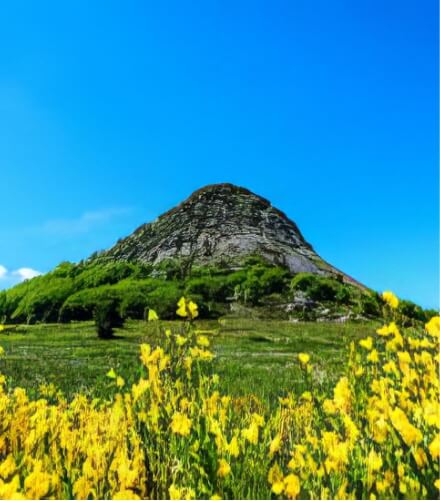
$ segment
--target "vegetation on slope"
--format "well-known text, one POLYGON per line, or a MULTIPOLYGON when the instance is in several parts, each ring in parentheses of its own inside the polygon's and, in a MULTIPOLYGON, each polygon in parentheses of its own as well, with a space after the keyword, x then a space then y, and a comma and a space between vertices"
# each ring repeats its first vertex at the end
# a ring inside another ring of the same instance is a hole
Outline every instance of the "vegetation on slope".
MULTIPOLYGON (((107 261, 93 260, 75 264, 64 262, 51 272, 20 284, 8 290, 0 292, 0 321, 7 323, 64 322, 92 319, 97 306, 109 302, 115 305, 122 319, 144 319, 148 309, 155 309, 163 320, 175 318, 175 304, 183 294, 198 302, 201 318, 216 318, 232 310, 242 311, 252 307, 252 314, 263 317, 294 318, 309 320, 346 317, 378 318, 382 315, 383 302, 379 296, 371 291, 364 291, 339 279, 306 273, 291 274, 287 269, 272 265, 257 257, 250 257, 234 270, 217 266, 193 267, 188 269, 182 261, 165 261, 155 267, 146 264, 121 261, 107 261)), ((406 301, 400 311, 411 319, 426 321, 428 314, 412 303, 406 301)))

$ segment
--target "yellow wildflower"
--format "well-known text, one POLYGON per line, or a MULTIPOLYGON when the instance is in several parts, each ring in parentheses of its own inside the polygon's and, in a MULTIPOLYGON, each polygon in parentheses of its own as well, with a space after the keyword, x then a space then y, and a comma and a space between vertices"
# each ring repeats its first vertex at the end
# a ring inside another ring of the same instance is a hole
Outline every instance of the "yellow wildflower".
POLYGON ((182 317, 188 317, 190 320, 195 318, 199 315, 198 311, 198 307, 197 304, 192 301, 188 301, 183 297, 177 302, 178 308, 176 311, 177 315, 181 316, 182 317))
POLYGON ((359 366, 355 371, 355 376, 357 377, 361 377, 364 373, 364 368, 361 366, 359 366))
POLYGON ((151 309, 149 309, 148 314, 148 321, 155 321, 159 320, 159 318, 155 310, 151 309))
POLYGON ((179 489, 178 487, 173 484, 169 487, 169 490, 170 500, 179 500, 183 499, 183 495, 182 489, 179 489))
POLYGON ((106 376, 112 379, 115 379, 117 376, 113 368, 111 369, 107 372, 106 376))
POLYGON ((179 346, 183 346, 188 340, 188 339, 184 337, 179 334, 179 335, 176 336, 176 344, 179 346))
POLYGON ((397 297, 390 291, 385 291, 384 293, 383 291, 382 297, 387 304, 393 309, 395 309, 398 307, 399 303, 399 301, 397 297))
POLYGON ((383 370, 388 374, 393 374, 397 377, 399 377, 399 372, 393 360, 390 360, 390 361, 383 365, 383 370))
POLYGON ((49 492, 51 483, 51 475, 46 472, 42 471, 43 465, 41 460, 37 460, 35 463, 34 469, 26 478, 24 483, 24 487, 27 495, 29 499, 39 499, 43 498, 47 496, 49 492))
POLYGON ((299 353, 298 356, 298 358, 301 364, 304 365, 304 366, 308 364, 310 360, 310 355, 305 353, 299 353))
POLYGON ((373 349, 369 354, 367 357, 367 360, 373 363, 378 363, 379 359, 379 357, 378 353, 376 349, 373 349))
POLYGON ((323 404, 323 408, 324 412, 328 415, 332 415, 336 414, 337 410, 337 409, 332 399, 325 399, 323 404))
POLYGON ((348 378, 344 376, 340 378, 337 384, 334 389, 334 397, 333 401, 336 408, 340 410, 341 412, 348 413, 350 409, 351 405, 351 391, 349 385, 348 378))
POLYGON ((9 454, 0 464, 0 477, 6 480, 9 477, 14 473, 17 468, 14 458, 12 454, 9 454))
POLYGON ((88 499, 89 495, 91 492, 93 488, 90 482, 86 477, 82 476, 81 476, 74 482, 73 487, 73 493, 77 499, 88 499))
POLYGON ((181 316, 182 317, 187 317, 186 301, 184 297, 181 297, 177 304, 178 308, 176 311, 177 315, 181 316))
POLYGON ((415 445, 421 442, 423 438, 422 433, 415 427, 410 423, 405 413, 398 407, 391 412, 390 417, 392 423, 395 429, 399 432, 402 437, 404 441, 408 446, 415 445))
POLYGON ((220 459, 219 464, 218 471, 217 469, 217 474, 220 478, 224 478, 225 477, 230 473, 231 469, 231 468, 228 462, 224 459, 220 459))
POLYGON ((300 491, 300 485, 299 478, 294 474, 288 474, 284 479, 284 485, 285 483, 284 491, 288 498, 291 499, 296 499, 300 491))
POLYGON ((140 357, 144 365, 147 366, 149 362, 150 358, 151 350, 151 346, 148 344, 141 344, 140 347, 141 355, 140 357))
POLYGON ((276 463, 269 469, 268 476, 268 481, 271 485, 272 486, 272 490, 275 494, 279 494, 282 492, 284 488, 283 475, 278 463, 276 463))
POLYGON ((196 347, 194 348, 190 348, 190 353, 193 358, 198 359, 205 361, 209 361, 213 359, 214 358, 214 354, 208 350, 204 350, 200 348, 196 347))
POLYGON ((272 485, 272 492, 274 492, 274 494, 278 495, 282 493, 284 489, 284 483, 281 479, 280 481, 274 482, 272 485))
POLYGON ((269 450, 269 454, 272 456, 277 452, 279 451, 281 444, 281 435, 279 434, 277 434, 272 440, 270 444, 269 450))
POLYGON ((259 429, 257 424, 253 421, 248 428, 245 428, 242 432, 243 437, 252 444, 255 445, 258 443, 259 435, 259 429))
POLYGON ((437 434, 431 443, 430 442, 429 449, 430 453, 433 459, 436 460, 440 457, 440 433, 437 433, 437 434))
POLYGON ((191 301, 189 301, 188 305, 188 309, 190 318, 194 319, 195 318, 199 315, 198 311, 198 307, 197 304, 191 301))
POLYGON ((260 415, 259 414, 254 412, 252 415, 252 421, 256 423, 256 425, 260 427, 264 425, 264 417, 260 415))
POLYGON ((311 402, 313 398, 311 393, 310 391, 306 391, 302 393, 300 397, 301 399, 306 401, 311 402))
POLYGON ((421 468, 426 464, 428 463, 428 459, 423 449, 419 447, 414 452, 413 450, 413 455, 415 460, 418 467, 421 468))
POLYGON ((180 412, 175 412, 172 417, 171 429, 173 433, 178 434, 182 436, 188 436, 190 432, 191 428, 192 422, 186 415, 180 412))
POLYGON ((394 335, 399 334, 399 331, 395 323, 396 322, 391 322, 391 323, 380 328, 376 330, 376 333, 381 336, 385 337, 394 334, 394 335))
POLYGON ((238 441, 236 436, 234 436, 231 440, 229 444, 227 445, 226 449, 229 454, 234 457, 238 457, 239 453, 240 453, 238 441))
POLYGON ((371 350, 373 345, 373 340, 369 335, 368 337, 359 341, 359 345, 364 348, 368 350, 371 350))
POLYGON ((356 425, 348 414, 345 414, 343 418, 344 426, 346 431, 346 435, 350 443, 350 445, 354 445, 356 441, 360 434, 360 432, 356 425))
POLYGON ((380 471, 382 467, 383 463, 381 456, 381 455, 376 453, 374 449, 371 449, 371 450, 368 456, 367 463, 368 469, 370 473, 372 473, 380 471))
POLYGON ((435 316, 430 319, 428 323, 426 323, 425 328, 427 332, 430 336, 439 338, 440 336, 440 316, 435 316))
POLYGON ((122 377, 118 376, 116 379, 116 386, 120 388, 121 388, 125 385, 125 381, 124 380, 122 377))
POLYGON ((206 336, 202 335, 198 336, 196 341, 199 346, 204 347, 209 347, 210 343, 208 338, 206 336))

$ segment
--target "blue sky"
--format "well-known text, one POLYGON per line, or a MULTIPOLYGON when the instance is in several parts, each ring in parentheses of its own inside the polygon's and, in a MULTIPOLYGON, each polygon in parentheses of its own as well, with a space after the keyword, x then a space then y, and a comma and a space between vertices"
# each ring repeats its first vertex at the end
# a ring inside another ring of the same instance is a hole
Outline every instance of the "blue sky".
POLYGON ((62 260, 76 261, 108 246, 188 196, 192 191, 207 183, 230 182, 244 186, 271 200, 299 225, 304 235, 324 258, 376 290, 390 289, 429 308, 439 305, 438 89, 438 9, 436 1, 353 0, 223 1, 160 2, 138 1, 112 1, 40 2, 13 0, 0 5, 0 234, 0 287, 7 286, 38 271, 46 272, 62 260))

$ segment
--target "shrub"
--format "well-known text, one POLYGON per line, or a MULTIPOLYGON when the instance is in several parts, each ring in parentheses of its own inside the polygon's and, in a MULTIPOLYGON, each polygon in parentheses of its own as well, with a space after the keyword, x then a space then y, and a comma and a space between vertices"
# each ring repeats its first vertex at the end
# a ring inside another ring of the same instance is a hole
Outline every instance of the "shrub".
POLYGON ((381 311, 379 303, 376 296, 372 295, 363 294, 360 299, 361 309, 361 313, 367 316, 371 316, 375 317, 380 316, 381 311))
POLYGON ((298 273, 291 281, 290 286, 291 290, 300 290, 306 293, 307 296, 316 301, 336 301, 340 303, 348 303, 351 299, 351 295, 349 287, 338 280, 334 278, 326 276, 322 276, 309 273, 298 273))
POLYGON ((142 319, 145 311, 146 299, 145 295, 138 291, 129 292, 127 291, 123 296, 120 306, 120 312, 121 316, 125 319, 129 318, 134 319, 142 319))
POLYGON ((123 320, 119 312, 118 303, 114 300, 108 299, 100 302, 94 309, 94 317, 96 329, 98 336, 103 339, 107 339, 113 337, 113 328, 120 327, 123 325, 123 320))
POLYGON ((262 291, 264 295, 267 295, 275 293, 282 293, 286 290, 287 286, 287 280, 289 276, 289 273, 286 269, 278 267, 274 267, 268 269, 263 272, 259 280, 262 291))
POLYGON ((293 277, 291 281, 290 286, 291 290, 300 290, 305 292, 312 286, 316 283, 316 275, 309 273, 304 272, 300 272, 293 277))
POLYGON ((146 296, 146 306, 155 310, 161 319, 175 319, 176 305, 183 293, 182 288, 176 282, 163 282, 163 283, 150 292, 146 296))
POLYGON ((401 300, 399 303, 398 312, 399 310, 402 314, 410 319, 418 321, 423 321, 427 320, 424 312, 422 308, 414 303, 410 301, 406 300, 401 300))
POLYGON ((216 276, 218 277, 204 276, 200 276, 202 277, 190 279, 186 285, 185 291, 188 296, 195 295, 203 297, 204 301, 210 301, 225 302, 228 296, 233 295, 233 287, 227 282, 226 277, 216 276))

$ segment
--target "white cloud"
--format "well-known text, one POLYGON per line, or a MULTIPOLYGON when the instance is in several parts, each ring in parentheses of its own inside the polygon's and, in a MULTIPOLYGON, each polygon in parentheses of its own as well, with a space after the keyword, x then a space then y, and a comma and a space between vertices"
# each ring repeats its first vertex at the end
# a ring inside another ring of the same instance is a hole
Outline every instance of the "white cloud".
POLYGON ((71 218, 55 219, 47 221, 36 229, 48 234, 65 235, 84 233, 89 231, 98 225, 109 221, 116 217, 127 214, 131 212, 131 208, 109 208, 100 210, 85 212, 76 218, 71 218))
POLYGON ((22 267, 17 270, 12 272, 12 276, 13 275, 19 278, 20 280, 21 281, 33 278, 42 274, 42 273, 38 271, 31 268, 26 267, 22 267))
POLYGON ((42 274, 42 273, 38 271, 28 267, 23 267, 13 271, 9 271, 4 265, 0 265, 0 289, 13 286, 14 285, 25 280, 30 279, 42 274))

